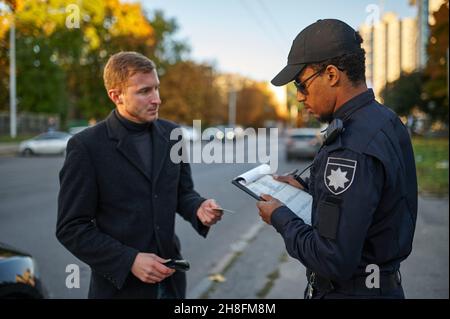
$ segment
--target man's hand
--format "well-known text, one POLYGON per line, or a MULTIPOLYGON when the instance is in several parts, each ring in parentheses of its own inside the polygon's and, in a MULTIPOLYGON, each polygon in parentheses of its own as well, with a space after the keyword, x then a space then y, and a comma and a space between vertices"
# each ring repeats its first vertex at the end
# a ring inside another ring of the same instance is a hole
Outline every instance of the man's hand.
POLYGON ((262 196, 260 197, 264 199, 264 201, 258 201, 256 205, 259 210, 259 214, 263 220, 265 222, 270 225, 271 225, 271 217, 274 210, 284 205, 277 199, 272 197, 272 196, 265 194, 260 195, 262 196))
POLYGON ((288 175, 284 176, 273 175, 273 178, 278 181, 290 184, 290 185, 303 190, 304 188, 292 175, 288 175))
POLYGON ((171 275, 176 271, 163 265, 164 262, 169 261, 151 253, 138 253, 132 266, 131 271, 134 275, 142 281, 146 283, 152 284, 160 282, 171 275))
POLYGON ((205 201, 204 201, 198 209, 197 211, 197 215, 198 219, 202 222, 202 224, 209 227, 213 225, 218 222, 221 218, 223 214, 223 212, 215 210, 213 209, 216 208, 220 209, 220 206, 216 203, 214 199, 209 199, 205 201))

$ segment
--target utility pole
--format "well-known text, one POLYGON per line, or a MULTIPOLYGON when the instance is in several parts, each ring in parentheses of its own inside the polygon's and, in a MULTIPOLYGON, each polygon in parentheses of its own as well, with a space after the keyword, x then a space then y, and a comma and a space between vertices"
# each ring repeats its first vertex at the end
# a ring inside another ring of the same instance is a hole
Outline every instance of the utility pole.
POLYGON ((229 92, 229 107, 228 126, 230 127, 234 127, 236 124, 236 103, 237 95, 235 90, 233 90, 229 92))
POLYGON ((16 63, 15 40, 15 18, 14 11, 11 9, 12 13, 10 31, 10 134, 11 138, 15 138, 17 136, 16 105, 16 63))

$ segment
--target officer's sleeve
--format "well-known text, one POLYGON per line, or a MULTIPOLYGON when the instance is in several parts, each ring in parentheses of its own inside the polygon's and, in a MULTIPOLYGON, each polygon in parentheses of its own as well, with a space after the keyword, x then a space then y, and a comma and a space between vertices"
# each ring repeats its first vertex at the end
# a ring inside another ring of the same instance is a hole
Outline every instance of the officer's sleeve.
POLYGON ((98 192, 95 171, 88 150, 76 136, 68 141, 66 160, 60 173, 60 189, 58 197, 58 212, 56 230, 56 236, 61 243, 78 258, 90 266, 95 271, 107 279, 118 289, 122 287, 131 269, 138 251, 121 243, 117 240, 102 232, 95 224, 98 200, 98 192))
POLYGON ((360 263, 363 247, 367 232, 382 194, 384 179, 384 172, 382 164, 372 157, 347 150, 340 150, 329 154, 327 159, 316 171, 314 189, 310 190, 314 198, 313 213, 315 217, 313 227, 306 224, 285 206, 278 208, 272 215, 272 224, 283 237, 288 253, 293 257, 299 260, 308 268, 327 278, 334 280, 342 280, 349 279, 360 263))

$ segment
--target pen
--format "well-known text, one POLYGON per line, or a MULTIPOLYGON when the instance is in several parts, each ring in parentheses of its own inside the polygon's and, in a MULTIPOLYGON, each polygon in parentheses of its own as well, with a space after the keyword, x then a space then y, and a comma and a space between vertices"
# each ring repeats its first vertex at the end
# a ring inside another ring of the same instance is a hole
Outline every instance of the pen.
POLYGON ((298 169, 295 169, 290 172, 284 175, 285 176, 290 176, 288 175, 294 176, 295 176, 295 175, 298 171, 298 169))
POLYGON ((300 183, 303 187, 304 189, 308 189, 308 185, 300 176, 300 174, 297 174, 293 176, 296 181, 300 183))

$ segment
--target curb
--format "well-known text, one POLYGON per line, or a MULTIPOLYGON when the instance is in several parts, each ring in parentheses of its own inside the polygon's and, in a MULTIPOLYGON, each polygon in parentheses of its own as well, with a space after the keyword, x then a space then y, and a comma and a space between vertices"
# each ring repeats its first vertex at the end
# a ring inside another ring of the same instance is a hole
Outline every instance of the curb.
POLYGON ((13 144, 4 144, 0 145, 0 156, 6 156, 17 155, 19 151, 19 144, 15 144, 15 143, 13 144))
MULTIPOLYGON (((231 266, 239 255, 246 249, 248 245, 257 235, 264 226, 265 222, 259 221, 245 233, 241 237, 239 240, 231 244, 229 252, 222 258, 219 261, 209 272, 210 275, 221 274, 225 272, 227 268, 231 266)), ((202 299, 214 285, 216 283, 207 277, 205 277, 192 289, 188 292, 186 298, 189 299, 202 299)))

